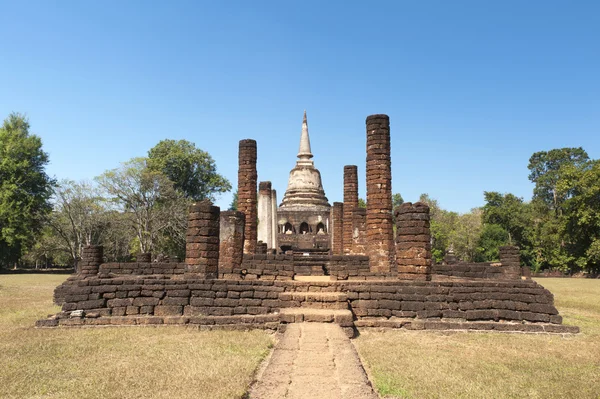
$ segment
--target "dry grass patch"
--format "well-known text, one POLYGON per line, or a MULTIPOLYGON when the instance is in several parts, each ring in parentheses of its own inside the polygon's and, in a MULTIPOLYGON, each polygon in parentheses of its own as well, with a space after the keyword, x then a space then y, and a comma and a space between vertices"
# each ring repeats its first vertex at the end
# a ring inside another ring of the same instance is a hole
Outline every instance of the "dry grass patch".
POLYGON ((600 398, 600 280, 566 279, 544 279, 539 282, 555 294, 556 304, 566 324, 579 325, 582 332, 576 336, 568 336, 484 333, 455 333, 396 331, 364 331, 355 343, 380 395, 388 397, 415 398, 600 398))
POLYGON ((52 292, 67 276, 45 275, 0 275, 0 383, 0 398, 236 398, 244 394, 258 365, 272 345, 272 337, 260 331, 242 332, 206 332, 178 326, 153 327, 65 329, 33 329, 34 321, 60 310, 51 304, 52 292))

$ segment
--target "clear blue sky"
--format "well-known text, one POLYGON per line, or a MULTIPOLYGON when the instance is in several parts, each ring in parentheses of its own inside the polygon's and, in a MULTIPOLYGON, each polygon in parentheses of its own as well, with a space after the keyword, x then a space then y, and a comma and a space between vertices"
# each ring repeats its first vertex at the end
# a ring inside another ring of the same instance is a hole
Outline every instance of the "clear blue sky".
MULTIPOLYGON (((529 200, 533 186, 528 180, 527 162, 533 152, 562 147, 582 146, 594 160, 600 157, 600 1, 270 1, 166 1, 0 1, 0 118, 12 111, 25 112, 51 158, 48 173, 58 178, 90 179, 133 157, 142 156, 161 139, 188 139, 213 156, 221 173, 237 186, 237 148, 239 139, 257 139, 259 180, 271 180, 281 201, 298 148, 303 110, 307 110, 313 151, 329 201, 342 201, 342 173, 344 164, 359 165, 360 196, 365 197, 365 116, 375 113, 387 113, 391 119, 393 192, 400 192, 407 201, 416 201, 420 193, 428 193, 447 209, 463 212, 483 204, 483 191, 510 192, 529 200)), ((227 208, 232 193, 223 195, 216 204, 227 208)))

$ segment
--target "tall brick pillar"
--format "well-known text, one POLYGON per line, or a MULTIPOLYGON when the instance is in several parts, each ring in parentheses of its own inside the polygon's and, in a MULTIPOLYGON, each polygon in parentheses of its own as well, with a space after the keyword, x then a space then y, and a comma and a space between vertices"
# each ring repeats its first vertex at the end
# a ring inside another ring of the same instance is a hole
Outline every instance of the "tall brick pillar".
POLYGON ((249 139, 239 141, 239 158, 238 181, 238 211, 245 213, 244 249, 244 253, 252 254, 256 253, 257 235, 257 170, 256 166, 257 160, 257 145, 255 140, 249 139))
MULTIPOLYGON (((220 231, 219 235, 220 239, 219 254, 218 269, 219 277, 230 278, 227 274, 232 274, 234 269, 239 269, 241 266, 243 255, 244 238, 245 216, 242 212, 236 211, 225 211, 220 213, 220 231)), ((233 277, 239 277, 239 272, 238 274, 233 277)))
POLYGON ((398 275, 398 279, 423 280, 430 280, 431 276, 431 266, 432 262, 431 247, 430 222, 429 206, 420 202, 414 204, 406 202, 395 209, 397 234, 396 239, 396 260, 398 275))
POLYGON ((103 246, 88 245, 82 248, 82 255, 81 259, 78 264, 78 271, 81 276, 87 277, 96 276, 99 271, 99 267, 103 262, 103 246))
POLYGON ((185 260, 187 272, 196 274, 203 278, 217 278, 218 274, 220 222, 220 208, 212 205, 209 201, 203 201, 190 206, 188 218, 188 227, 186 233, 186 260, 185 260))
POLYGON ((346 256, 352 253, 353 219, 353 211, 358 208, 358 182, 357 165, 346 165, 344 168, 344 193, 343 216, 343 252, 346 256))
POLYGON ((393 231, 392 208, 391 166, 389 117, 385 115, 371 115, 366 118, 367 144, 366 142, 367 155, 366 159, 367 203, 366 227, 367 231, 367 253, 370 258, 370 271, 375 272, 389 272, 394 255, 394 242, 393 231))
POLYGON ((332 251, 333 255, 343 255, 343 234, 344 230, 343 225, 343 214, 344 204, 340 202, 334 202, 331 211, 332 228, 331 233, 332 247, 332 251))

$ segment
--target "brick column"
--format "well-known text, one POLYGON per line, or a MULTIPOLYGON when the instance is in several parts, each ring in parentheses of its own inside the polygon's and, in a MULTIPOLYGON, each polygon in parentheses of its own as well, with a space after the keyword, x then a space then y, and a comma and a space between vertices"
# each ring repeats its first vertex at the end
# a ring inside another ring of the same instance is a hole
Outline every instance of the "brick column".
POLYGON ((334 202, 331 211, 331 216, 332 226, 331 233, 332 247, 332 251, 333 255, 343 255, 343 214, 344 204, 340 202, 334 202))
POLYGON ((243 213, 238 211, 225 211, 220 213, 220 240, 218 270, 219 276, 227 278, 226 274, 232 274, 234 269, 241 267, 243 255, 245 217, 243 213))
POLYGON ((502 265, 502 271, 505 279, 520 279, 521 274, 520 255, 520 251, 519 247, 515 246, 503 246, 499 248, 499 254, 500 262, 502 265))
POLYGON ((89 245, 82 248, 82 255, 81 259, 78 264, 78 269, 79 275, 85 277, 89 277, 96 276, 99 271, 99 267, 103 262, 103 246, 89 245))
POLYGON ((273 217, 272 213, 273 209, 272 204, 272 183, 269 181, 259 183, 258 198, 258 205, 257 203, 258 214, 257 239, 267 244, 267 248, 273 248, 273 217))
POLYGON ((346 165, 344 168, 344 189, 343 224, 343 254, 349 255, 352 251, 352 238, 353 232, 352 228, 353 210, 358 208, 358 182, 357 165, 346 165))
POLYGON ((430 221, 429 206, 423 203, 418 202, 414 204, 406 202, 395 209, 397 233, 396 242, 396 261, 399 279, 420 280, 430 280, 431 276, 431 266, 432 262, 431 249, 430 221))
POLYGON ((203 278, 217 278, 218 272, 219 250, 220 220, 220 208, 212 205, 209 201, 202 201, 189 207, 188 226, 186 233, 186 260, 185 260, 187 272, 196 274, 203 278))
POLYGON ((385 115, 371 115, 366 118, 367 144, 366 170, 367 188, 367 214, 366 218, 367 238, 367 252, 370 258, 370 272, 390 272, 394 251, 392 211, 391 162, 389 117, 385 115))
POLYGON ((249 139, 239 141, 239 158, 238 181, 238 211, 245 213, 244 253, 254 254, 256 250, 257 236, 257 171, 256 167, 257 157, 257 145, 255 140, 249 139))

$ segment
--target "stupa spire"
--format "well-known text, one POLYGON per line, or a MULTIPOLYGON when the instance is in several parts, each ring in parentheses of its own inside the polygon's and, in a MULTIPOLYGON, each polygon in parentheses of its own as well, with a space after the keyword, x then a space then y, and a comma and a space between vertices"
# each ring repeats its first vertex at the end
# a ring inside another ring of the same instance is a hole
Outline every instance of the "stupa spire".
POLYGON ((314 156, 311 151, 310 140, 308 130, 307 118, 305 109, 302 125, 302 129, 300 143, 299 152, 297 156, 299 158, 297 162, 298 165, 313 165, 313 161, 310 159, 314 156))

